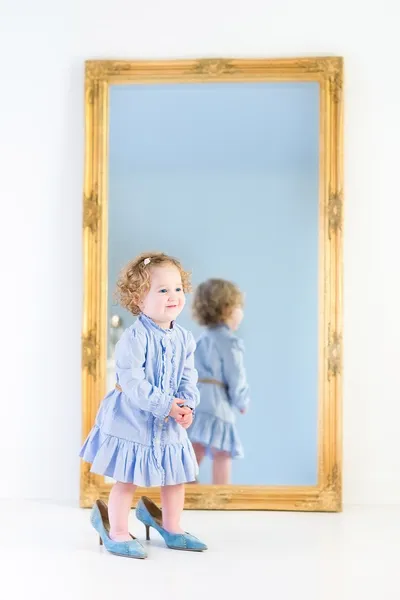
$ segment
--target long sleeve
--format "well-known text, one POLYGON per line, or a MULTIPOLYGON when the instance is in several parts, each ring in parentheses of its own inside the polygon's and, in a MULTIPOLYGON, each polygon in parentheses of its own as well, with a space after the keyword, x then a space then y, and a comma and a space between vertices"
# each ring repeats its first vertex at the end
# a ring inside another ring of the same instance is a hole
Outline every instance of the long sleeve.
POLYGON ((239 410, 245 409, 248 405, 250 401, 249 390, 244 363, 244 348, 242 342, 237 339, 232 339, 223 354, 222 368, 225 382, 227 384, 229 401, 234 406, 239 410))
POLYGON ((196 345, 193 335, 189 332, 189 336, 183 373, 179 386, 177 394, 178 398, 182 398, 187 406, 194 410, 199 403, 200 395, 197 388, 198 374, 194 364, 194 356, 196 345))
POLYGON ((116 371, 119 384, 133 406, 142 410, 150 412, 157 418, 164 418, 169 415, 173 401, 173 396, 167 394, 161 391, 161 389, 151 384, 145 377, 145 373, 146 341, 133 330, 129 337, 121 338, 116 348, 116 371))

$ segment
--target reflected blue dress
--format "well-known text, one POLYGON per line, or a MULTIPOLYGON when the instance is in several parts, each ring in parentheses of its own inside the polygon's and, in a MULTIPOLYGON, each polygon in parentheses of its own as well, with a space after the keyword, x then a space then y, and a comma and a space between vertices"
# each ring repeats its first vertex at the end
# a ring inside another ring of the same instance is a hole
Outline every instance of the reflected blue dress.
POLYGON ((188 430, 190 441, 202 444, 206 449, 208 455, 212 456, 212 449, 228 452, 232 458, 243 458, 243 450, 236 426, 236 411, 245 409, 250 402, 249 391, 244 364, 244 344, 225 324, 217 327, 207 329, 198 340, 195 356, 195 366, 198 372, 199 379, 200 403, 196 410, 196 415, 192 425, 188 430))
POLYGON ((100 405, 94 426, 81 449, 80 456, 92 465, 91 472, 108 476, 120 482, 127 482, 146 487, 172 485, 195 481, 198 472, 198 465, 186 430, 172 418, 168 417, 174 397, 182 398, 183 402, 194 410, 199 402, 197 383, 198 376, 194 364, 195 341, 192 334, 175 323, 167 330, 162 329, 146 316, 142 314, 132 326, 125 330, 116 346, 115 354, 117 387, 109 392, 100 405))

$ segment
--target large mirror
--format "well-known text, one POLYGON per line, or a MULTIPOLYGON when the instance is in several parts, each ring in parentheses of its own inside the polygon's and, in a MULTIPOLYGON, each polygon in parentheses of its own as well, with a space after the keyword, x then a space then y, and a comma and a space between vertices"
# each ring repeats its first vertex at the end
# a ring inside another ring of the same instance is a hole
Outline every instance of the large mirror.
MULTIPOLYGON (((188 508, 259 508, 307 510, 341 510, 340 403, 341 337, 341 270, 342 189, 341 158, 342 62, 337 58, 316 59, 239 61, 211 60, 152 63, 97 61, 87 62, 86 83, 85 272, 85 311, 83 341, 83 393, 84 435, 88 433, 103 395, 115 386, 115 346, 123 332, 137 318, 116 303, 114 293, 119 272, 130 259, 143 252, 162 251, 179 258, 192 275, 194 294, 189 295, 178 323, 192 332, 199 343, 194 359, 200 374, 200 403, 195 412, 199 425, 189 430, 200 466, 199 479, 187 487, 186 502, 188 508), (230 394, 227 383, 204 377, 212 372, 201 344, 204 337, 215 334, 215 323, 200 324, 192 305, 200 286, 211 279, 231 281, 242 294, 244 317, 237 330, 224 323, 218 324, 240 341, 247 401, 243 411, 230 394), (225 460, 222 472, 217 459, 223 449, 225 460), (221 389, 210 394, 210 386, 222 384, 221 389)), ((90 472, 90 465, 82 464, 82 506, 90 506, 96 497, 107 495, 111 481, 90 472)), ((160 492, 151 487, 145 493, 157 500, 160 492)))

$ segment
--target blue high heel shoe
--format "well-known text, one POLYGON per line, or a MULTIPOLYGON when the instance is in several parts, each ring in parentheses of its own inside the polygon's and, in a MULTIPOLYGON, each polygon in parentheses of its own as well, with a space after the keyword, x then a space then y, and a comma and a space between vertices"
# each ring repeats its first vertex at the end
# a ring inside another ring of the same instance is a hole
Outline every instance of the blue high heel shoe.
POLYGON ((91 523, 99 535, 100 545, 104 545, 107 551, 118 556, 141 559, 147 558, 147 554, 145 550, 138 540, 132 536, 132 541, 125 541, 121 542, 113 541, 109 536, 110 526, 107 505, 101 500, 97 500, 91 511, 91 523))
POLYGON ((180 550, 199 552, 207 550, 207 546, 195 537, 188 533, 180 534, 175 534, 167 532, 162 526, 162 511, 154 502, 143 495, 139 501, 136 510, 136 518, 145 525, 146 531, 146 540, 150 540, 150 526, 158 531, 163 538, 168 548, 180 550))

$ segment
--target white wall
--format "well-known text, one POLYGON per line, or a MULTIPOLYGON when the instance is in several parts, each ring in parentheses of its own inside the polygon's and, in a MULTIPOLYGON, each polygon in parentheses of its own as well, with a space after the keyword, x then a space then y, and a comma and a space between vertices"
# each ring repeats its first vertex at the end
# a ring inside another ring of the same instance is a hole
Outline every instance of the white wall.
POLYGON ((398 59, 400 43, 395 40, 394 1, 383 0, 371 7, 346 0, 281 0, 274 3, 262 1, 204 0, 196 3, 180 0, 137 2, 133 0, 66 0, 62 3, 49 0, 0 0, 0 92, 1 301, 1 453, 0 496, 42 497, 76 501, 78 496, 78 451, 80 443, 80 338, 82 285, 81 246, 81 207, 83 160, 83 61, 88 58, 156 58, 216 56, 261 57, 339 54, 346 58, 346 203, 345 274, 344 487, 346 503, 400 503, 400 392, 398 368, 400 330, 399 237, 399 108, 398 59))

